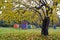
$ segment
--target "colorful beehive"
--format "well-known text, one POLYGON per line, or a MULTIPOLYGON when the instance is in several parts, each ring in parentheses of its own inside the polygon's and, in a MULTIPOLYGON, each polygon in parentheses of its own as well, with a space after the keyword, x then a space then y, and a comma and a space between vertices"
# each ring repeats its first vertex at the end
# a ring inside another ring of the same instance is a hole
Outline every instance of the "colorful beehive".
POLYGON ((26 29, 26 24, 22 24, 22 29, 26 29))
POLYGON ((56 25, 54 23, 53 28, 56 29, 56 25))
POLYGON ((27 26, 29 30, 30 28, 31 30, 31 25, 30 24, 27 26))
POLYGON ((26 21, 22 21, 21 27, 23 28, 21 29, 27 29, 27 22, 26 21))
POLYGON ((14 26, 14 28, 19 28, 19 24, 15 23, 14 26))

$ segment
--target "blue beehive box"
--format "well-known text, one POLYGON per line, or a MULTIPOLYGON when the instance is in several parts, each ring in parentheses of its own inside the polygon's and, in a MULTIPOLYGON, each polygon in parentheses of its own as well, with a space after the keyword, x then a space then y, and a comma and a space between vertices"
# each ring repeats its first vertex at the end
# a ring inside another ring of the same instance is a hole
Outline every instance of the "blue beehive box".
POLYGON ((53 25, 53 28, 56 29, 56 25, 53 25))
POLYGON ((29 23, 28 28, 29 29, 31 29, 31 25, 29 23))
POLYGON ((26 24, 22 24, 21 27, 22 25, 22 29, 26 29, 26 24))

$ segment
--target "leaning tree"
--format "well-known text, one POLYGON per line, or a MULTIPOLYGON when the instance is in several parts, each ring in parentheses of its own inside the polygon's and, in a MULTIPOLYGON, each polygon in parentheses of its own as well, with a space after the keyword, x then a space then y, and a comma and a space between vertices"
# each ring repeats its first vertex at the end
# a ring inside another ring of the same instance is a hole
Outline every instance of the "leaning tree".
POLYGON ((42 25, 42 29, 41 34, 46 35, 48 35, 48 28, 50 21, 50 17, 52 13, 53 13, 56 8, 57 4, 56 0, 19 0, 16 2, 14 2, 14 0, 13 1, 13 4, 14 8, 13 6, 13 10, 17 10, 19 12, 20 9, 23 9, 24 11, 23 13, 27 12, 26 11, 27 10, 31 11, 36 12, 38 13, 40 18, 42 19, 39 19, 43 21, 42 25), (42 14, 44 14, 44 17, 42 17, 42 14), (16 5, 14 7, 14 5, 15 3, 16 5))

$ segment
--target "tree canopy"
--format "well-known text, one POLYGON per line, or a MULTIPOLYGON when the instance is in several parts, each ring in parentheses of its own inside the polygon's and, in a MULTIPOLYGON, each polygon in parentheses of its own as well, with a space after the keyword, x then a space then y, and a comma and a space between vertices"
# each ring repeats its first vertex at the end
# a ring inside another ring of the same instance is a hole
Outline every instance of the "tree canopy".
MULTIPOLYGON (((47 7, 46 8, 43 6, 43 7, 41 7, 41 9, 38 10, 38 9, 36 9, 37 7, 39 7, 39 4, 41 6, 41 1, 40 0, 27 0, 25 1, 25 0, 6 0, 6 2, 4 2, 4 0, 0 0, 0 11, 2 11, 2 14, 0 14, 0 20, 6 21, 7 23, 12 23, 14 20, 16 22, 19 23, 19 21, 22 21, 22 20, 28 20, 29 22, 31 22, 31 23, 33 22, 33 23, 41 24, 42 23, 41 16, 42 15, 42 18, 44 19, 44 17, 46 15, 46 10, 48 10, 48 8, 47 7), (38 12, 36 12, 36 10, 39 11, 41 13, 41 15, 38 14, 38 12), (39 2, 40 1, 40 2, 39 2), (36 7, 36 8, 35 7, 36 7)), ((55 1, 55 0, 54 1, 51 1, 51 4, 49 3, 46 4, 53 7, 51 7, 53 9, 52 14, 50 12, 49 13, 48 15, 50 16, 50 21, 54 20, 55 23, 57 23, 58 22, 58 17, 56 13, 56 8, 58 7, 55 5, 54 6, 52 5, 53 2, 57 2, 60 3, 60 1, 58 0, 55 1)), ((46 1, 48 2, 47 0, 46 1)))

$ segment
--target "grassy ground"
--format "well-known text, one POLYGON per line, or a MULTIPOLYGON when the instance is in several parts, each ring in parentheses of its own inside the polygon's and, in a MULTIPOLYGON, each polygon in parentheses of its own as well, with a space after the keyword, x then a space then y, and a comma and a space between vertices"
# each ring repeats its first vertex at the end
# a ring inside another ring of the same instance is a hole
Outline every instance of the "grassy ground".
POLYGON ((2 28, 1 26, 0 31, 0 40, 60 40, 60 28, 55 29, 51 28, 49 28, 49 35, 47 36, 41 36, 41 29, 40 28, 36 29, 30 29, 24 30, 20 29, 8 28, 2 28))

